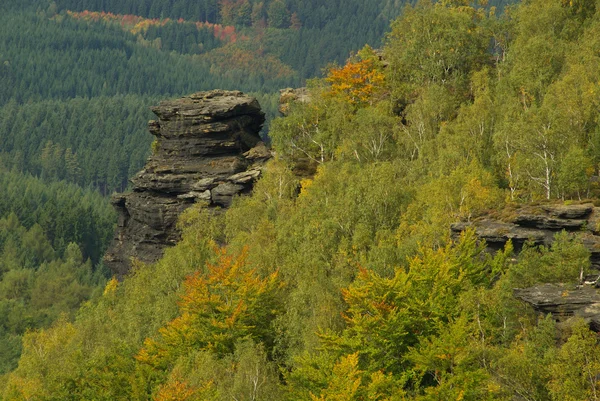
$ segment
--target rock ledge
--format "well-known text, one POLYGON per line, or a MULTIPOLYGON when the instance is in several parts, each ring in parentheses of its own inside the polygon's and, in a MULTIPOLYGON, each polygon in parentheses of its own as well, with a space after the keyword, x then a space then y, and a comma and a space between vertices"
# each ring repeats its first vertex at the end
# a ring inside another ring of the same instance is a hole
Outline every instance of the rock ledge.
POLYGON ((568 232, 578 233, 591 254, 592 267, 600 271, 600 208, 590 203, 585 204, 528 206, 521 207, 509 213, 509 217, 484 216, 472 222, 459 222, 451 225, 452 234, 456 236, 469 227, 473 228, 477 236, 485 241, 491 251, 502 249, 507 242, 511 240, 517 253, 528 240, 536 245, 549 245, 553 242, 554 236, 557 232, 564 230, 568 232))
POLYGON ((510 239, 518 253, 527 240, 536 245, 550 245, 553 241, 556 233, 563 230, 580 235, 584 244, 591 254, 590 260, 595 273, 583 279, 579 285, 569 284, 553 284, 547 283, 521 289, 514 289, 514 297, 532 306, 534 310, 546 314, 552 314, 556 320, 563 321, 575 316, 585 319, 593 331, 600 332, 600 249, 600 209, 589 202, 585 204, 526 206, 513 210, 505 217, 484 216, 472 222, 459 222, 451 226, 452 234, 456 236, 468 228, 473 228, 478 238, 485 240, 490 252, 502 249, 510 239))

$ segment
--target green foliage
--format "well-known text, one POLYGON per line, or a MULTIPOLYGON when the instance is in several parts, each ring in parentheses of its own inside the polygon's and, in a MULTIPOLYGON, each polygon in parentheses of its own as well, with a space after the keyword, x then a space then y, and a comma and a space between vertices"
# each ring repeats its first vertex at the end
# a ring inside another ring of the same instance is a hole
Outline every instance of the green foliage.
MULTIPOLYGON (((9 232, 16 232, 20 223, 30 232, 17 241, 24 241, 23 249, 35 250, 35 253, 30 255, 28 260, 18 260, 29 268, 44 261, 51 252, 49 246, 61 257, 71 242, 76 243, 80 246, 85 260, 89 257, 94 265, 98 264, 113 234, 115 216, 114 211, 108 202, 98 194, 90 190, 84 190, 75 185, 58 182, 46 184, 40 179, 15 172, 0 172, 0 187, 5 189, 0 192, 0 216, 6 219, 0 227, 9 232)), ((16 241, 16 238, 4 235, 0 235, 0 245, 4 245, 5 241, 16 241)), ((8 252, 15 254, 15 245, 13 244, 8 252)))
MULTIPOLYGON (((50 328, 26 334, 19 366, 7 376, 2 399, 193 400, 451 400, 596 400, 600 369, 596 336, 577 318, 556 324, 554 316, 542 317, 513 297, 513 290, 543 282, 576 283, 590 268, 589 252, 575 233, 558 233, 551 246, 526 246, 516 255, 511 244, 492 256, 470 230, 452 239, 448 225, 459 220, 470 222, 506 206, 541 198, 559 201, 593 195, 600 140, 597 117, 600 16, 588 2, 529 0, 500 15, 466 1, 419 2, 393 25, 381 61, 375 52, 364 51, 341 67, 331 67, 326 78, 309 82, 310 102, 292 104, 288 116, 274 121, 271 132, 276 158, 269 163, 250 196, 235 199, 231 208, 217 213, 201 208, 188 210, 180 221, 183 239, 153 266, 138 265, 130 277, 106 284, 104 294, 84 304, 73 323, 63 319, 50 328), (363 79, 374 72, 385 74, 384 80, 363 79)), ((54 276, 68 276, 78 257, 73 246, 60 248, 46 235, 46 226, 36 220, 22 227, 13 216, 0 221, 15 234, 3 240, 1 304, 6 326, 22 334, 28 303, 50 314, 75 306, 85 295, 81 285, 69 285, 54 276)), ((235 23, 248 26, 248 4, 252 4, 249 29, 264 29, 266 53, 297 34, 310 41, 310 29, 328 26, 329 5, 305 18, 304 12, 312 2, 223 1, 214 18, 228 8, 235 23), (303 22, 293 30, 272 27, 274 8, 283 6, 303 22)), ((39 145, 41 175, 57 174, 80 153, 73 144, 53 138, 39 145)), ((210 52, 214 57, 254 51, 250 44, 230 44, 210 52)), ((0 347, 1 355, 9 354, 16 335, 10 332, 0 347)), ((16 152, 3 161, 11 169, 26 163, 16 152)), ((274 95, 263 95, 266 102, 275 106, 274 95)))
POLYGON ((410 358, 413 363, 417 378, 423 382, 429 382, 433 381, 434 385, 425 388, 424 394, 415 398, 421 400, 450 399, 479 400, 494 400, 500 391, 487 388, 490 375, 480 363, 480 357, 477 352, 479 332, 474 321, 469 321, 464 315, 452 321, 437 335, 422 339, 419 349, 412 352, 410 358))
POLYGON ((0 126, 0 142, 3 152, 0 156, 7 168, 37 175, 46 181, 63 180, 78 184, 84 187, 93 186, 101 190, 105 194, 124 190, 127 186, 127 179, 142 167, 148 154, 148 147, 151 136, 147 134, 146 123, 151 117, 148 107, 157 101, 156 99, 137 96, 118 96, 87 99, 78 98, 67 101, 50 100, 19 105, 14 102, 9 103, 0 109, 3 122, 0 126))
POLYGON ((499 350, 502 354, 497 357, 493 364, 492 369, 494 380, 510 394, 517 397, 527 397, 531 399, 550 400, 549 394, 548 383, 550 379, 550 373, 547 366, 553 360, 556 332, 555 322, 551 315, 539 321, 537 327, 533 328, 526 338, 517 338, 509 350, 499 350))
MULTIPOLYGON (((11 183, 16 195, 13 203, 7 202, 0 214, 7 217, 0 218, 0 325, 0 351, 1 355, 0 372, 5 373, 15 368, 21 351, 21 337, 29 330, 47 327, 62 316, 67 320, 72 319, 81 304, 92 297, 104 281, 103 269, 82 253, 86 247, 70 241, 80 241, 89 236, 98 235, 91 228, 112 232, 112 212, 107 204, 97 196, 63 184, 49 187, 32 178, 15 173, 4 173, 2 178, 11 183), (48 214, 50 203, 65 207, 73 207, 63 203, 67 200, 78 204, 82 208, 73 211, 83 213, 89 212, 90 226, 80 225, 81 233, 55 230, 56 227, 72 224, 72 218, 78 219, 77 215, 73 216, 48 214), (15 212, 40 222, 44 227, 36 222, 29 229, 21 223, 15 212), (29 188, 19 193, 19 184, 29 188), (63 199, 60 194, 68 197, 63 199)), ((100 247, 95 252, 102 251, 111 235, 104 238, 97 238, 100 242, 87 245, 100 247)))
POLYGON ((277 28, 285 28, 289 26, 289 12, 286 7, 284 2, 279 0, 275 0, 270 3, 267 11, 268 19, 268 23, 270 27, 277 28))
MULTIPOLYGON (((270 92, 295 83, 292 76, 257 76, 246 71, 246 76, 239 76, 233 81, 212 70, 210 60, 200 55, 193 56, 170 51, 168 43, 169 37, 165 37, 165 51, 138 42, 137 38, 130 31, 123 31, 119 25, 113 26, 100 23, 80 21, 68 15, 59 15, 52 19, 42 18, 23 12, 2 16, 2 22, 7 28, 8 35, 4 36, 0 42, 0 53, 7 73, 0 75, 0 81, 5 89, 0 98, 1 105, 13 98, 18 102, 32 100, 123 95, 127 94, 173 96, 216 88, 270 92), (27 63, 33 61, 46 68, 38 70, 27 68, 27 63), (30 34, 21 37, 25 26, 30 34), (13 45, 14 41, 21 42, 18 47, 13 45)), ((177 24, 178 35, 185 34, 186 24, 177 24)), ((171 47, 178 46, 174 42, 171 47)))
POLYGON ((597 373, 600 369, 600 355, 597 335, 591 332, 584 321, 578 320, 573 322, 572 331, 565 344, 561 347, 549 369, 552 374, 552 379, 549 386, 553 400, 597 400, 600 387, 598 380, 597 373))
POLYGON ((530 198, 579 197, 588 187, 585 182, 586 168, 595 154, 588 146, 595 135, 597 122, 593 122, 589 110, 597 101, 597 89, 590 77, 597 72, 597 63, 589 48, 598 46, 594 40, 588 42, 588 35, 595 35, 595 17, 583 21, 570 14, 571 6, 558 1, 549 4, 535 1, 515 9, 514 39, 505 62, 501 68, 502 74, 498 82, 498 107, 501 113, 494 141, 498 154, 500 167, 506 171, 513 198, 521 197, 530 198), (567 173, 576 158, 584 167, 567 173))
POLYGON ((358 0, 343 4, 314 1, 229 1, 203 0, 188 4, 183 1, 81 1, 62 0, 42 4, 30 1, 16 2, 10 0, 1 4, 6 11, 0 14, 0 21, 7 31, 0 40, 0 158, 0 164, 52 180, 59 179, 97 188, 105 195, 125 189, 131 176, 140 169, 148 153, 149 138, 143 125, 151 116, 147 109, 159 99, 215 88, 242 90, 258 95, 269 120, 277 115, 277 93, 280 88, 301 85, 303 79, 316 75, 331 61, 342 63, 350 52, 358 51, 367 41, 377 46, 390 18, 399 14, 403 2, 392 4, 382 0, 367 5, 358 0), (294 29, 288 29, 292 12, 297 20, 294 29), (248 29, 255 9, 256 26, 248 29), (238 26, 220 25, 230 21, 238 26), (265 31, 263 21, 272 27, 265 31))
POLYGON ((208 221, 208 212, 201 210, 189 210, 181 221, 187 227, 178 248, 168 250, 160 263, 153 267, 139 266, 131 278, 122 283, 112 280, 107 284, 103 295, 94 302, 84 304, 74 323, 58 322, 52 327, 39 333, 26 334, 24 351, 19 366, 8 379, 4 399, 24 399, 32 396, 40 398, 56 397, 62 399, 129 400, 147 396, 146 391, 136 373, 136 363, 134 357, 142 346, 144 339, 154 334, 177 314, 177 303, 182 289, 181 284, 186 276, 204 267, 205 262, 211 257, 213 243, 210 238, 219 231, 213 222, 208 221), (49 370, 45 376, 36 373, 41 366, 49 370))
POLYGON ((520 255, 519 263, 511 270, 510 275, 514 287, 523 288, 539 283, 577 283, 586 275, 590 267, 590 254, 580 239, 574 238, 564 231, 555 235, 554 241, 550 247, 526 247, 520 255))
POLYGON ((240 400, 261 400, 282 399, 277 371, 273 363, 269 361, 263 347, 247 340, 238 342, 235 348, 235 352, 219 359, 212 353, 205 351, 197 351, 180 359, 173 369, 167 382, 162 385, 154 399, 159 400, 175 400, 194 399, 222 401, 234 398, 240 400))
POLYGON ((490 39, 481 25, 485 15, 483 11, 459 4, 453 6, 451 2, 443 2, 436 4, 428 0, 422 0, 414 7, 405 8, 403 16, 393 24, 386 49, 386 55, 390 63, 389 76, 393 83, 399 99, 404 101, 413 97, 418 88, 434 84, 452 87, 456 91, 464 90, 464 85, 470 71, 478 69, 484 61, 486 48, 490 39))
POLYGON ((582 148, 574 146, 573 145, 565 155, 561 163, 557 173, 557 185, 561 193, 563 198, 575 198, 582 199, 582 197, 589 197, 590 189, 590 173, 594 171, 593 161, 587 156, 582 148))
POLYGON ((292 104, 294 110, 288 118, 282 119, 276 119, 273 123, 269 134, 272 139, 273 147, 285 155, 306 158, 315 163, 321 164, 334 158, 336 150, 353 112, 351 105, 336 98, 327 98, 321 95, 323 87, 316 87, 311 90, 315 95, 315 100, 308 103, 292 104))

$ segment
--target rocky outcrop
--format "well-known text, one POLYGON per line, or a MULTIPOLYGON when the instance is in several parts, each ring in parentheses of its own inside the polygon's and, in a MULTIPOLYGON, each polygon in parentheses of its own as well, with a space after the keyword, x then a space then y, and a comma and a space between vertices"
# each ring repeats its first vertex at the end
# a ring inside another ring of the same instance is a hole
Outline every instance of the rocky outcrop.
POLYGON ((294 102, 306 103, 310 102, 310 95, 306 87, 299 88, 287 88, 280 90, 280 95, 278 111, 283 115, 287 115, 290 109, 290 105, 294 102))
POLYGON ((519 252, 526 241, 539 245, 551 245, 557 232, 564 230, 573 233, 577 233, 582 239, 584 244, 591 254, 590 261, 595 272, 582 280, 580 284, 542 284, 527 288, 514 290, 514 297, 530 305, 537 311, 546 314, 550 313, 560 322, 575 316, 585 319, 593 330, 600 331, 600 242, 600 209, 589 202, 585 204, 525 206, 514 210, 506 211, 497 216, 484 216, 472 222, 463 222, 452 224, 451 229, 455 236, 470 227, 474 229, 476 234, 480 239, 485 240, 490 252, 502 249, 509 240, 513 243, 515 250, 519 252))
POLYGON ((597 332, 600 331, 600 293, 597 288, 587 285, 549 284, 543 284, 525 289, 514 289, 514 295, 515 297, 531 305, 537 311, 546 314, 550 313, 558 320, 565 320, 574 316, 583 318, 590 324, 590 328, 597 332))
POLYGON ((158 121, 149 121, 149 132, 156 136, 152 153, 143 169, 131 181, 133 185, 131 192, 113 196, 112 202, 119 214, 118 227, 115 237, 105 257, 106 264, 119 277, 129 272, 132 257, 147 263, 156 261, 162 254, 165 247, 174 246, 181 236, 175 225, 179 215, 195 203, 202 202, 214 209, 229 207, 234 196, 250 192, 254 182, 261 174, 261 167, 271 155, 258 134, 265 120, 257 100, 240 92, 215 90, 208 92, 201 92, 175 100, 162 102, 151 110, 158 116, 158 121))
POLYGON ((590 204, 557 205, 525 206, 496 217, 490 216, 485 216, 471 222, 460 222, 452 225, 451 230, 455 236, 469 227, 474 229, 477 236, 485 241, 491 251, 502 249, 510 239, 516 251, 520 250, 526 241, 530 241, 536 245, 550 245, 556 233, 563 230, 579 234, 585 245, 591 253, 592 266, 600 271, 600 208, 590 204))

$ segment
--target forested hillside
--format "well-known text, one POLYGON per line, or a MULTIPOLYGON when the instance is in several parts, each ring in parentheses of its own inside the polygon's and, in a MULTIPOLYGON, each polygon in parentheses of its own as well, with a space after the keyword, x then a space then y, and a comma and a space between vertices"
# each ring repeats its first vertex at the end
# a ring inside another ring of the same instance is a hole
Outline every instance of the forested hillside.
POLYGON ((321 68, 332 62, 343 63, 349 54, 368 43, 378 47, 391 19, 401 12, 404 3, 379 1, 366 7, 365 2, 316 4, 305 2, 284 3, 280 1, 263 3, 202 1, 172 3, 163 1, 143 2, 41 2, 12 0, 1 3, 0 68, 0 112, 3 116, 0 139, 3 164, 40 176, 43 170, 42 153, 47 146, 53 147, 54 166, 64 165, 69 157, 82 169, 79 173, 51 167, 44 178, 63 179, 85 186, 92 185, 105 194, 125 189, 129 176, 140 168, 149 148, 150 136, 145 134, 143 121, 152 118, 147 108, 159 99, 215 88, 243 90, 257 95, 269 119, 275 116, 278 89, 301 85, 305 78, 320 74, 321 68), (248 6, 251 10, 248 19, 240 17, 248 6))
POLYGON ((0 167, 0 259, 0 372, 4 374, 15 368, 21 351, 21 338, 29 330, 46 327, 60 317, 72 318, 82 302, 89 299, 107 280, 99 264, 108 241, 112 236, 114 228, 114 211, 99 194, 63 183, 46 184, 42 180, 15 172, 6 172, 0 167))
POLYGON ((1 240, 0 298, 3 319, 0 334, 0 371, 7 372, 14 368, 20 353, 21 336, 28 330, 45 327, 61 316, 69 322, 82 301, 88 300, 103 285, 107 274, 100 260, 112 235, 115 219, 107 197, 113 192, 126 190, 129 178, 141 168, 151 149, 146 124, 153 117, 148 108, 162 99, 214 88, 243 90, 257 96, 270 121, 276 115, 279 88, 302 85, 306 77, 322 74, 320 69, 332 62, 343 63, 349 54, 368 42, 378 47, 391 19, 401 13, 403 2, 377 2, 366 8, 364 2, 315 4, 307 2, 164 2, 69 2, 7 0, 0 2, 0 201, 1 240))
POLYGON ((350 52, 359 48, 368 42, 377 47, 390 21, 399 14, 405 1, 378 0, 367 2, 356 0, 344 1, 288 1, 276 0, 264 1, 234 0, 168 1, 162 0, 140 1, 98 1, 62 0, 55 3, 57 10, 87 11, 102 11, 125 15, 134 15, 154 19, 180 19, 232 26, 242 30, 245 34, 258 38, 267 52, 276 54, 284 63, 291 66, 304 78, 319 74, 321 68, 331 61, 343 62, 350 52))
POLYGON ((513 289, 538 283, 566 283, 565 298, 590 268, 590 254, 579 234, 556 233, 552 247, 526 245, 517 255, 510 243, 493 256, 470 230, 452 240, 449 228, 454 221, 475 221, 484 214, 507 215, 523 204, 563 205, 598 196, 600 76, 600 1, 529 0, 501 15, 463 1, 420 2, 393 22, 383 48, 383 59, 368 46, 341 66, 330 67, 323 78, 308 81, 310 101, 291 104, 288 116, 274 120, 269 133, 276 154, 250 196, 237 198, 229 209, 218 216, 203 208, 191 209, 180 219, 184 238, 153 266, 138 265, 124 281, 109 280, 101 296, 84 305, 73 322, 59 321, 51 328, 27 334, 18 368, 5 377, 3 400, 234 400, 598 400, 600 353, 597 336, 582 318, 556 322, 554 316, 543 317, 513 297, 513 289))
POLYGON ((0 38, 0 111, 0 148, 3 164, 40 176, 44 170, 45 178, 62 179, 85 186, 92 185, 104 194, 124 190, 131 175, 143 165, 151 138, 146 134, 143 121, 153 118, 147 108, 161 98, 216 88, 242 90, 257 95, 270 120, 275 116, 278 89, 300 85, 305 78, 320 75, 322 68, 332 62, 342 63, 350 54, 368 43, 379 46, 391 19, 401 13, 403 2, 380 1, 368 4, 362 1, 320 4, 308 2, 243 2, 213 1, 183 2, 171 5, 159 0, 151 2, 3 2, 4 11, 0 16, 3 32, 0 38), (42 166, 43 150, 51 150, 50 168, 42 166), (249 21, 238 16, 248 6, 251 10, 249 21), (75 171, 56 167, 69 163, 82 169, 75 171), (279 6, 284 22, 273 22, 279 6))

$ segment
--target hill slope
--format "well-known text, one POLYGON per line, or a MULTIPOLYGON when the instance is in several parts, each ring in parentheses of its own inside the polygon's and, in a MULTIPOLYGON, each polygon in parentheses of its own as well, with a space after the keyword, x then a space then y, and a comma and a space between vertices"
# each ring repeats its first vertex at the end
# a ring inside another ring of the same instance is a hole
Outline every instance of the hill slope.
POLYGON ((74 323, 60 322, 52 329, 27 335, 20 365, 7 379, 4 400, 63 398, 121 400, 222 400, 247 397, 262 400, 406 400, 502 400, 526 398, 542 400, 590 400, 597 393, 600 358, 596 336, 582 319, 571 319, 557 325, 553 317, 542 318, 513 297, 513 289, 542 282, 563 283, 564 297, 576 291, 581 275, 590 269, 589 252, 577 233, 557 233, 551 246, 527 246, 516 256, 511 244, 492 257, 469 230, 453 241, 448 225, 458 220, 471 221, 490 212, 509 216, 519 204, 576 202, 580 197, 597 195, 596 170, 599 162, 597 106, 599 99, 600 9, 595 3, 531 0, 499 19, 483 10, 447 2, 443 5, 422 2, 394 23, 383 61, 368 49, 309 85, 311 102, 291 104, 289 115, 274 122, 270 131, 277 154, 251 196, 237 199, 228 211, 215 218, 204 207, 189 211, 181 221, 184 239, 153 266, 141 266, 121 283, 110 281, 100 299, 85 306, 74 323))

